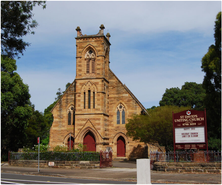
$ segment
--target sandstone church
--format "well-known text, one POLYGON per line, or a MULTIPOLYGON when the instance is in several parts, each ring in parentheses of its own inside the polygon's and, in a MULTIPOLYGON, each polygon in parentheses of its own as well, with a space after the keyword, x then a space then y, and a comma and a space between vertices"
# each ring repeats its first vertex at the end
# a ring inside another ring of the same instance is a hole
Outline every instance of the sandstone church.
POLYGON ((121 157, 126 157, 127 159, 137 145, 145 146, 145 144, 134 140, 126 135, 126 130, 125 125, 128 119, 134 114, 148 114, 145 108, 133 94, 117 77, 111 70, 109 66, 110 38, 110 34, 104 35, 105 26, 101 24, 99 33, 94 35, 82 35, 80 27, 75 28, 77 32, 76 43, 76 78, 56 104, 51 111, 54 119, 50 131, 50 142, 49 140, 50 149, 58 145, 65 145, 68 147, 75 148, 80 144, 87 145, 85 150, 98 152, 108 149, 112 149, 114 158, 121 157))

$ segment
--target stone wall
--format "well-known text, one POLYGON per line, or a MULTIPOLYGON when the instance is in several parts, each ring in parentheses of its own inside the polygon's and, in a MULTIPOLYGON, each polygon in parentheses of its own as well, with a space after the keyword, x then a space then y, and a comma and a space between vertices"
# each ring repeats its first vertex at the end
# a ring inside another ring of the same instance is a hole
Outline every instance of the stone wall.
MULTIPOLYGON (((99 168, 100 166, 100 161, 55 161, 54 160, 54 165, 50 165, 49 162, 53 162, 53 161, 40 160, 39 162, 39 166, 42 168, 48 168, 46 167, 57 168, 64 168, 69 169, 73 168, 86 169, 99 168)), ((9 165, 14 166, 31 167, 38 167, 38 161, 36 160, 10 160, 9 165)))
POLYGON ((205 163, 187 162, 154 162, 153 169, 154 170, 158 171, 173 172, 196 172, 213 173, 221 173, 221 162, 211 162, 205 163))

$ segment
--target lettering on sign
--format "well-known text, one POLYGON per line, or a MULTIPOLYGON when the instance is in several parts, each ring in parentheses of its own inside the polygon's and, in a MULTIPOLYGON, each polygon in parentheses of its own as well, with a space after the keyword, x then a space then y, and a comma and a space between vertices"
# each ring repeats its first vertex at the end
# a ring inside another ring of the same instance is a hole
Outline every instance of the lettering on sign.
POLYGON ((204 127, 187 127, 185 128, 175 128, 175 143, 204 143, 205 141, 205 136, 204 127))

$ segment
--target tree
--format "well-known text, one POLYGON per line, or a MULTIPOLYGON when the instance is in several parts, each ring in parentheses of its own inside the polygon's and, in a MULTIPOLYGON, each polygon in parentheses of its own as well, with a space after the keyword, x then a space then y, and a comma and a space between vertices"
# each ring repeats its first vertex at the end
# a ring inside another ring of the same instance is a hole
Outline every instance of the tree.
POLYGON ((133 137, 133 140, 139 140, 146 143, 153 142, 157 142, 161 145, 166 147, 167 150, 172 150, 173 148, 173 129, 172 116, 172 112, 177 113, 191 108, 189 107, 165 106, 159 106, 161 107, 157 107, 154 109, 150 109, 149 114, 150 115, 134 115, 133 118, 132 118, 128 120, 128 124, 126 124, 127 134, 128 136, 133 137))
POLYGON ((26 42, 21 38, 29 33, 34 34, 33 28, 37 27, 37 23, 33 18, 34 14, 32 12, 34 6, 36 5, 40 5, 44 8, 46 8, 46 4, 45 1, 1 1, 1 45, 2 55, 6 55, 11 58, 13 58, 19 54, 19 53, 22 54, 26 47, 30 45, 30 43, 26 42))
POLYGON ((47 145, 48 143, 43 141, 47 139, 49 130, 51 125, 49 125, 45 117, 42 113, 37 110, 36 111, 33 104, 32 107, 32 115, 28 121, 28 125, 26 129, 25 128, 25 133, 27 137, 25 145, 27 147, 33 147, 36 143, 37 145, 37 137, 40 137, 41 139, 41 143, 43 143, 47 145))
POLYGON ((191 106, 191 108, 195 108, 197 110, 203 110, 204 108, 204 104, 203 104, 205 96, 206 96, 205 91, 202 86, 202 84, 198 84, 194 82, 185 82, 185 83, 180 90, 177 86, 177 88, 174 88, 166 89, 165 93, 164 93, 161 101, 159 102, 160 106, 170 105, 181 106, 191 106))
POLYGON ((212 138, 216 138, 220 140, 221 136, 221 12, 219 12, 216 17, 215 26, 214 30, 215 30, 214 36, 215 40, 215 44, 210 46, 207 53, 205 55, 202 59, 202 67, 201 65, 202 71, 206 73, 205 74, 203 82, 203 87, 206 91, 206 96, 204 100, 204 104, 206 108, 207 115, 208 131, 208 136, 212 138))
POLYGON ((25 140, 25 136, 24 131, 28 124, 28 120, 32 114, 32 109, 30 105, 30 97, 28 85, 24 84, 20 76, 15 72, 16 68, 16 61, 7 57, 2 56, 1 59, 1 144, 2 154, 10 150, 13 151, 17 151, 19 147, 22 147, 25 140))

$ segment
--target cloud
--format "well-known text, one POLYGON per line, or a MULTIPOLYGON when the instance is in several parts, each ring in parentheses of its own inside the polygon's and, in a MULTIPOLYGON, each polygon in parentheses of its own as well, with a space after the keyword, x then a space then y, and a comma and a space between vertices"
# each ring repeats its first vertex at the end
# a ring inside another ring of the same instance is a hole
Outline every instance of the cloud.
POLYGON ((75 76, 58 70, 56 71, 33 71, 29 70, 31 71, 19 71, 19 74, 23 80, 23 83, 27 84, 29 87, 29 92, 31 95, 31 101, 35 106, 36 109, 42 111, 43 113, 45 108, 46 108, 55 101, 56 95, 56 93, 60 87, 62 91, 65 91, 65 86, 68 82, 72 83, 74 79, 75 76))
POLYGON ((44 11, 39 7, 34 8, 35 18, 39 24, 38 32, 44 33, 48 35, 53 35, 57 33, 64 34, 68 34, 74 32, 76 27, 80 26, 84 34, 91 34, 98 30, 98 27, 103 23, 108 30, 112 33, 112 31, 117 30, 135 34, 151 32, 160 33, 158 32, 173 31, 186 31, 195 30, 203 32, 206 34, 212 34, 212 29, 216 15, 220 10, 221 2, 217 1, 170 1, 172 2, 164 1, 142 1, 136 2, 132 1, 128 2, 121 2, 115 1, 111 2, 97 1, 85 1, 81 2, 77 1, 72 2, 68 1, 58 2, 53 2, 47 1, 47 7, 44 11))
POLYGON ((186 2, 168 1, 141 1, 137 2, 133 1, 114 1, 110 2, 100 1, 46 1, 47 6, 44 10, 40 7, 34 7, 34 19, 40 24, 35 31, 35 35, 29 35, 24 39, 32 44, 17 62, 18 68, 18 72, 23 80, 30 86, 31 100, 35 105, 36 109, 42 111, 52 103, 54 102, 58 88, 65 90, 65 85, 69 82, 73 82, 76 74, 76 27, 80 26, 83 34, 89 35, 98 33, 100 24, 105 24, 105 35, 108 31, 111 35, 110 42, 111 42, 110 55, 110 67, 120 80, 128 86, 128 87, 146 108, 158 105, 166 88, 177 87, 181 87, 185 81, 202 83, 204 73, 201 72, 201 59, 207 51, 209 46, 214 43, 214 22, 217 14, 220 10, 221 2, 217 1, 184 1, 186 2))

